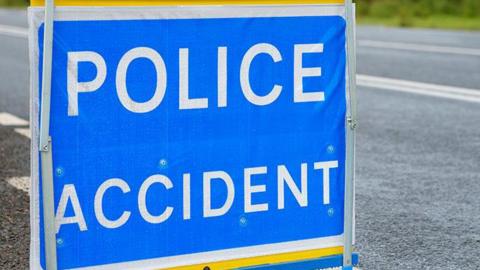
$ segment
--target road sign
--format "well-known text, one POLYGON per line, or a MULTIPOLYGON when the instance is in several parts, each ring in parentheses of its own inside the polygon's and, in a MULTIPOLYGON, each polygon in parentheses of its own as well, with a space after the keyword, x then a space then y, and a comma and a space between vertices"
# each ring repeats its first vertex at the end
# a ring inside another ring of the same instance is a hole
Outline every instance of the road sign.
MULTIPOLYGON (((54 27, 49 127, 51 145, 57 263, 59 269, 90 267, 94 269, 152 269, 176 267, 343 246, 347 95, 346 86, 346 24, 343 5, 283 6, 232 6, 120 8, 56 8, 54 27)), ((32 174, 32 268, 37 269, 45 265, 45 241, 42 237, 44 228, 38 148, 34 147, 32 174)), ((32 65, 32 119, 39 119, 40 92, 44 39, 43 9, 32 8, 30 12, 32 65)), ((33 121, 35 139, 41 134, 38 121, 33 121)))

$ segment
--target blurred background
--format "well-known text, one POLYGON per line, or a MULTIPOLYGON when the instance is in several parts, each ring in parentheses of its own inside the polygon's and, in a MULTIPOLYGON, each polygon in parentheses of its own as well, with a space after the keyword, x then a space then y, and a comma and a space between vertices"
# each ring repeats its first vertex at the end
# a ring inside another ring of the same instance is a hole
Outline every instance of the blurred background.
MULTIPOLYGON (((361 269, 443 269, 480 269, 480 31, 480 0, 358 0, 357 5, 357 53, 359 122, 357 135, 356 194, 356 247, 360 255, 361 269)), ((28 0, 0 0, 0 269, 27 269, 29 249, 29 157, 30 145, 29 120, 29 72, 26 5, 28 0)))
MULTIPOLYGON (((357 0, 357 10, 358 22, 364 24, 379 24, 392 26, 413 27, 425 27, 478 30, 480 27, 480 0, 357 0)), ((0 6, 7 7, 25 7, 29 5, 29 0, 0 0, 0 6)))
POLYGON ((368 24, 382 24, 391 26, 414 27, 449 28, 454 29, 469 29, 471 30, 480 29, 480 0, 357 0, 357 14, 359 23, 368 24))

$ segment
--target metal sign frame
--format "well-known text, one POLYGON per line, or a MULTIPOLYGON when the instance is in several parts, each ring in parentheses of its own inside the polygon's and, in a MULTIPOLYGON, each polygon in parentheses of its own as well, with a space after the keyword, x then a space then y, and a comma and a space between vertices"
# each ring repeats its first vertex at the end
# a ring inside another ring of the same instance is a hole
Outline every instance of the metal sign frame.
POLYGON ((348 105, 346 121, 347 128, 346 131, 346 138, 347 142, 346 149, 346 164, 345 187, 344 214, 344 241, 343 264, 343 268, 347 270, 353 268, 352 256, 353 230, 354 185, 355 169, 355 131, 357 123, 356 94, 356 65, 355 42, 353 7, 352 0, 345 0, 345 4, 347 28, 346 32, 347 46, 347 78, 348 105))
MULTIPOLYGON (((357 123, 356 94, 356 63, 353 6, 352 0, 345 0, 346 35, 347 63, 347 113, 345 121, 346 129, 346 162, 344 210, 344 238, 343 255, 325 257, 312 260, 297 261, 288 263, 254 266, 240 269, 272 270, 295 269, 315 269, 342 266, 346 270, 353 269, 353 265, 358 264, 358 255, 353 253, 353 232, 355 160, 355 131, 357 123)), ((57 270, 57 262, 54 206, 53 179, 52 142, 50 136, 50 113, 52 70, 53 30, 55 5, 54 0, 45 0, 45 9, 42 70, 40 128, 39 149, 40 153, 43 205, 43 211, 46 270, 57 270)))
POLYGON ((40 133, 39 150, 41 154, 41 169, 43 204, 44 231, 45 247, 46 270, 57 270, 56 238, 55 233, 54 195, 53 190, 53 172, 52 149, 52 142, 49 134, 50 124, 51 81, 52 77, 52 63, 53 41, 54 2, 54 0, 46 0, 45 5, 45 13, 43 49, 42 82, 41 114, 40 117, 40 133))

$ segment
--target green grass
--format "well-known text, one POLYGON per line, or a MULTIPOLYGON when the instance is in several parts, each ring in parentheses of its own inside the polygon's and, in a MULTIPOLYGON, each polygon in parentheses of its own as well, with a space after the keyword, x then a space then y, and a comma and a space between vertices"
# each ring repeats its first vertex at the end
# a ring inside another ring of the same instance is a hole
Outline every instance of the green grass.
POLYGON ((25 7, 29 5, 29 0, 0 0, 0 7, 25 7))
POLYGON ((358 19, 358 23, 371 24, 379 24, 391 26, 414 27, 437 28, 455 29, 476 30, 480 30, 480 0, 356 0, 358 19))
POLYGON ((480 30, 480 18, 470 17, 463 17, 444 15, 435 15, 424 18, 406 17, 400 17, 398 16, 386 18, 366 17, 361 17, 357 18, 358 24, 381 25, 387 26, 408 27, 435 28, 445 29, 466 30, 480 30))

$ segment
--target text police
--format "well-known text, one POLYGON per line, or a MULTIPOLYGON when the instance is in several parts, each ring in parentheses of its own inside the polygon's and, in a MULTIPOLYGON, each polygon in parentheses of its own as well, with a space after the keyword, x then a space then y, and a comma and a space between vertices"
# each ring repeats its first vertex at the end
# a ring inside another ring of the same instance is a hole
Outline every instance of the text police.
MULTIPOLYGON (((145 47, 136 47, 126 52, 121 58, 115 72, 115 78, 116 92, 121 103, 126 109, 134 113, 147 113, 154 110, 161 104, 166 92, 168 76, 165 63, 160 53, 151 48, 145 47), (152 62, 156 71, 156 86, 153 94, 149 100, 142 102, 137 102, 130 97, 126 82, 128 67, 135 59, 144 58, 152 62)), ((79 93, 93 92, 99 89, 105 81, 108 72, 114 72, 108 70, 105 61, 101 55, 93 51, 68 52, 67 90, 68 94, 68 116, 78 116, 79 108, 78 97, 79 93), (93 80, 85 82, 78 82, 78 67, 80 62, 89 62, 96 67, 97 75, 93 80)), ((267 94, 259 95, 252 88, 250 82, 250 67, 253 60, 260 54, 266 54, 276 63, 282 61, 283 57, 281 53, 274 45, 266 43, 259 43, 249 48, 245 53, 241 62, 240 71, 240 85, 244 96, 250 103, 260 106, 265 106, 275 102, 282 92, 282 85, 275 84, 267 94)), ((315 44, 294 44, 293 67, 293 95, 295 103, 306 102, 319 102, 324 101, 324 92, 320 89, 309 89, 306 93, 303 88, 303 77, 319 77, 322 73, 321 67, 303 67, 303 54, 318 54, 323 53, 324 46, 321 42, 315 44)), ((198 109, 205 109, 209 107, 209 100, 205 98, 189 98, 189 48, 180 48, 178 52, 179 70, 179 81, 178 90, 179 110, 198 109)), ((227 75, 228 47, 218 47, 217 71, 217 107, 227 107, 227 75)))

